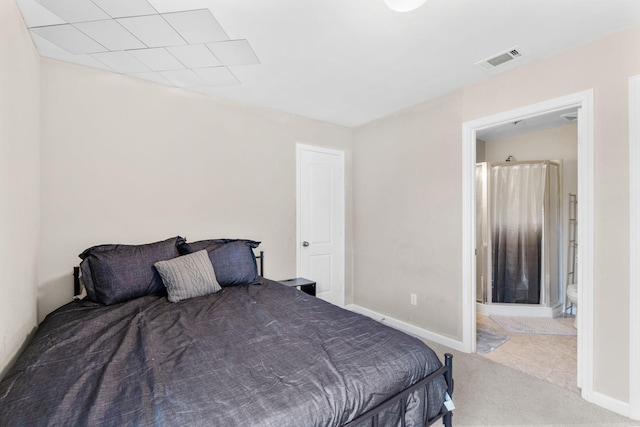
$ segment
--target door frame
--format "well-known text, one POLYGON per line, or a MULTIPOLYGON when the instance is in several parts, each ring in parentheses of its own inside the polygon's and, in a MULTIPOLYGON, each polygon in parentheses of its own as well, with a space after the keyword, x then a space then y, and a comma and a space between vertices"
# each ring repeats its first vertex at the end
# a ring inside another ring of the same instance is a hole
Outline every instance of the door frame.
POLYGON ((629 78, 629 168, 630 190, 630 246, 629 303, 629 333, 629 417, 636 420, 640 420, 640 366, 632 361, 640 360, 640 122, 640 74, 629 78))
POLYGON ((339 227, 341 228, 339 245, 340 253, 338 257, 339 265, 340 286, 341 290, 338 305, 345 306, 345 221, 346 203, 345 196, 346 192, 345 183, 345 152, 340 150, 332 149, 300 143, 296 143, 296 274, 299 278, 302 273, 301 263, 302 257, 301 212, 302 212, 301 199, 301 155, 303 151, 309 151, 338 156, 340 158, 342 170, 340 186, 341 192, 339 196, 341 200, 339 216, 340 218, 340 223, 339 227))
POLYGON ((463 350, 472 353, 476 351, 476 261, 475 257, 476 237, 475 169, 476 161, 476 132, 479 130, 573 107, 580 108, 578 123, 578 198, 580 205, 578 212, 578 222, 580 226, 577 237, 579 242, 577 255, 580 260, 577 271, 580 278, 580 292, 578 296, 578 307, 582 314, 578 318, 578 330, 577 381, 582 390, 582 396, 585 400, 593 401, 594 338, 593 333, 593 284, 594 190, 593 91, 592 89, 463 123, 462 128, 462 220, 462 306, 463 350))

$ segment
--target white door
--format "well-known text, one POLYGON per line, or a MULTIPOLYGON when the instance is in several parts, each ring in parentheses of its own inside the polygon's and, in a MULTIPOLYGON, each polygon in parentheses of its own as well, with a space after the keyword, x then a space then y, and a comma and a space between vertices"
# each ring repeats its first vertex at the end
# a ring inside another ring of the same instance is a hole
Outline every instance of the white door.
POLYGON ((344 305, 344 152, 299 144, 297 144, 297 167, 298 171, 297 194, 297 212, 298 220, 297 243, 297 276, 316 281, 316 296, 337 305, 344 305))

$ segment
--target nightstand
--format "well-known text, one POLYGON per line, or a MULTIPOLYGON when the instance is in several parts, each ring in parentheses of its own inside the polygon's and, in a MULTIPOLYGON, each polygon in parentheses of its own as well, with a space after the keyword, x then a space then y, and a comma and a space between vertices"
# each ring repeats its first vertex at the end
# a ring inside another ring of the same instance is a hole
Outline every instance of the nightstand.
POLYGON ((309 295, 314 296, 316 295, 316 282, 303 278, 293 278, 295 279, 282 280, 277 282, 284 285, 292 287, 296 287, 309 295))

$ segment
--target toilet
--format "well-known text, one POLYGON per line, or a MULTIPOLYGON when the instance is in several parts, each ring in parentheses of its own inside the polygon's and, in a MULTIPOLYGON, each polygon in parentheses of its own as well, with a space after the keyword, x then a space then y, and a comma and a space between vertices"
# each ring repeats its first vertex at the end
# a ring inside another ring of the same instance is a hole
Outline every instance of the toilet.
POLYGON ((577 328, 577 315, 578 291, 577 284, 571 284, 567 286, 566 293, 567 297, 573 306, 576 307, 576 315, 574 321, 574 327, 577 328))

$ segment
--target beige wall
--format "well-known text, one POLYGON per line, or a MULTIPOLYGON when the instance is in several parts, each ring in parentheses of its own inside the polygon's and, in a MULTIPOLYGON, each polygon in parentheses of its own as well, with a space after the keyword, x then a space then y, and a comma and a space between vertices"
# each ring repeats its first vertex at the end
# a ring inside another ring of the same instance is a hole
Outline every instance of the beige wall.
POLYGON ((595 355, 595 391, 625 402, 628 398, 628 233, 628 155, 627 77, 639 73, 640 26, 514 70, 352 130, 269 110, 209 98, 181 90, 46 59, 38 59, 13 0, 0 0, 0 139, 3 181, 0 185, 2 300, 0 304, 0 371, 6 365, 36 322, 36 293, 40 318, 71 298, 71 266, 78 264, 77 254, 90 245, 108 242, 141 243, 181 234, 192 240, 222 236, 261 239, 267 254, 267 277, 282 278, 295 275, 295 142, 303 142, 347 151, 347 300, 458 340, 462 337, 461 228, 461 124, 466 121, 591 88, 595 96, 595 355), (418 307, 409 305, 409 293, 418 293, 418 307))
POLYGON ((37 323, 36 306, 37 297, 39 226, 39 116, 39 60, 15 2, 11 0, 0 0, 0 275, 0 377, 37 323))
POLYGON ((628 229, 628 77, 640 73, 640 27, 637 26, 604 38, 491 78, 485 81, 360 127, 354 131, 354 232, 355 236, 354 303, 458 340, 462 340, 461 201, 461 130, 464 122, 585 90, 593 89, 595 104, 595 205, 594 292, 595 352, 594 391, 628 403, 629 298, 628 229), (409 295, 418 292, 418 308, 409 305, 409 295))
POLYGON ((462 116, 460 92, 456 92, 362 127, 354 132, 354 233, 355 237, 354 290, 354 303, 452 338, 462 338, 461 297, 461 196, 460 143, 462 116), (417 306, 410 305, 410 293, 417 293, 417 306))
MULTIPOLYGON (((146 243, 181 234, 191 241, 205 238, 238 237, 260 240, 265 254, 267 277, 277 280, 296 276, 296 142, 339 149, 346 151, 347 203, 347 224, 351 223, 351 131, 346 128, 261 108, 210 98, 203 95, 114 74, 43 58, 42 103, 42 261, 39 318, 71 299, 72 292, 71 268, 81 260, 76 256, 89 246, 105 243, 146 243)), ((347 262, 347 287, 350 287, 351 264, 347 262)), ((347 254, 351 254, 351 235, 347 235, 347 254)))

